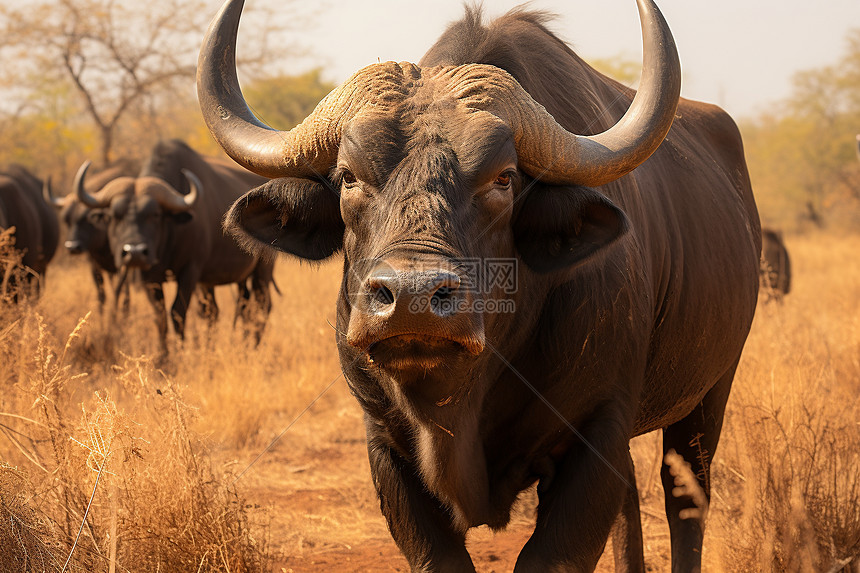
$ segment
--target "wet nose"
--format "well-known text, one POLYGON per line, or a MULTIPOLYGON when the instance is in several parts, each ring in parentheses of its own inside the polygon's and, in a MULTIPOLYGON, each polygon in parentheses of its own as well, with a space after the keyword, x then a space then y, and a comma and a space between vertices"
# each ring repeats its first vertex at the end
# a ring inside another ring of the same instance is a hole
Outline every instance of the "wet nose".
POLYGON ((77 240, 67 240, 64 244, 65 248, 72 254, 79 254, 83 252, 83 247, 81 242, 77 240))
POLYGON ((123 260, 126 264, 141 263, 146 262, 149 254, 148 248, 146 244, 141 243, 133 244, 127 243, 122 246, 123 256, 123 260))
POLYGON ((368 310, 378 315, 390 315, 407 312, 416 315, 431 313, 437 317, 444 318, 458 312, 457 302, 462 300, 461 293, 461 279, 456 273, 443 269, 397 271, 389 267, 385 267, 376 270, 367 277, 366 286, 368 310))
POLYGON ((407 363, 429 368, 430 362, 436 363, 457 345, 472 355, 479 355, 484 349, 483 317, 477 302, 479 297, 468 278, 442 265, 423 266, 419 268, 411 262, 400 265, 389 261, 376 264, 362 279, 358 287, 360 296, 350 297, 355 312, 350 313, 346 335, 347 342, 354 347, 368 350, 375 361, 398 368, 407 363))

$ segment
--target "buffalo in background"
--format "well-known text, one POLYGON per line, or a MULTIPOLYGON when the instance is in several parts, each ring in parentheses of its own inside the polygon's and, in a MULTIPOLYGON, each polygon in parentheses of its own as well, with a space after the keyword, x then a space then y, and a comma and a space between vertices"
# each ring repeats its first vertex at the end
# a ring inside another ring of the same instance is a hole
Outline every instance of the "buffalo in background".
POLYGON ((221 225, 224 215, 232 203, 244 193, 266 180, 223 160, 203 157, 178 139, 156 144, 136 177, 124 176, 110 180, 96 193, 86 191, 87 162, 81 167, 75 181, 75 194, 89 210, 101 210, 105 214, 108 241, 115 268, 138 269, 148 298, 155 310, 158 333, 163 356, 167 351, 167 318, 162 284, 171 278, 177 282, 177 293, 170 312, 174 332, 183 339, 187 309, 195 289, 200 291, 201 313, 212 322, 217 318, 218 310, 214 296, 214 286, 236 283, 239 287, 237 315, 247 325, 252 325, 255 339, 259 342, 271 305, 270 286, 273 281, 273 260, 248 254, 232 237, 224 233, 221 225))
MULTIPOLYGON (((689 464, 706 498, 710 493, 710 466, 719 440, 725 406, 758 301, 761 230, 739 132, 732 118, 716 106, 679 98, 681 71, 672 35, 653 1, 638 0, 645 45, 643 75, 637 93, 592 69, 544 26, 545 15, 519 9, 485 25, 475 9, 449 28, 418 64, 387 62, 366 66, 326 97, 306 120, 290 131, 274 131, 256 118, 243 100, 235 70, 235 45, 242 0, 227 0, 206 34, 198 63, 198 95, 209 130, 232 158, 247 168, 274 179, 235 202, 226 223, 260 249, 276 249, 310 261, 344 252, 344 274, 337 306, 336 338, 344 376, 364 411, 371 474, 389 530, 414 571, 475 571, 466 543, 468 529, 485 524, 496 530, 506 526, 519 493, 536 483, 539 498, 535 530, 520 554, 514 571, 593 571, 612 533, 617 570, 645 571, 637 490, 629 443, 633 436, 663 428, 663 451, 676 450, 689 464), (506 264, 516 283, 497 282, 492 265, 506 264), (497 301, 511 302, 508 313, 487 311, 497 301)), ((704 528, 703 505, 679 488, 667 464, 662 471, 674 571, 699 571, 704 528)))
POLYGON ((784 296, 790 292, 791 284, 791 265, 789 255, 784 243, 781 232, 767 228, 762 228, 761 281, 769 300, 776 300, 781 302, 784 296))
POLYGON ((24 268, 23 273, 16 273, 11 264, 3 270, 2 284, 4 296, 9 296, 13 301, 17 301, 22 290, 29 295, 38 295, 45 277, 47 267, 55 253, 59 237, 59 223, 55 212, 43 198, 43 182, 23 167, 18 165, 12 165, 0 172, 0 229, 5 230, 14 227, 15 248, 21 254, 21 263, 24 268), (22 276, 23 284, 19 284, 16 274, 22 276))
MULTIPOLYGON (((123 309, 127 314, 130 302, 129 283, 124 276, 118 278, 118 269, 111 251, 107 234, 108 215, 106 209, 90 209, 84 205, 74 190, 60 198, 56 197, 48 180, 44 188, 46 200, 58 210, 61 221, 66 225, 66 236, 63 245, 71 255, 84 255, 89 263, 91 274, 96 289, 100 311, 106 302, 106 293, 104 276, 107 275, 110 287, 114 292, 114 308, 119 305, 121 291, 124 297, 123 309)), ((111 181, 124 176, 132 176, 138 172, 139 166, 131 161, 124 161, 111 166, 86 179, 85 190, 89 193, 96 193, 111 181)))

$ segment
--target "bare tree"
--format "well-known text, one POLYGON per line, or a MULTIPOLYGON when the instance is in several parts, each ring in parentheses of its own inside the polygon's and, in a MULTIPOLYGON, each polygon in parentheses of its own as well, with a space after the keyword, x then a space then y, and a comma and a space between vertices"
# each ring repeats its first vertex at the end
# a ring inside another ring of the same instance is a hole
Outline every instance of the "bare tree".
MULTIPOLYGON (((19 95, 41 90, 49 83, 67 83, 80 98, 83 112, 98 133, 100 161, 107 165, 113 158, 119 125, 131 115, 145 114, 153 109, 153 103, 175 92, 191 93, 199 44, 206 26, 218 7, 218 0, 149 0, 144 3, 131 0, 44 0, 36 2, 5 2, 0 9, 0 57, 6 64, 0 83, 7 87, 13 86, 19 95)), ((243 60, 246 64, 260 66, 269 58, 283 59, 284 51, 265 50, 272 37, 285 29, 272 14, 273 10, 257 6, 257 19, 251 14, 256 44, 245 48, 243 60)), ((278 12, 283 11, 286 3, 280 2, 278 12)))

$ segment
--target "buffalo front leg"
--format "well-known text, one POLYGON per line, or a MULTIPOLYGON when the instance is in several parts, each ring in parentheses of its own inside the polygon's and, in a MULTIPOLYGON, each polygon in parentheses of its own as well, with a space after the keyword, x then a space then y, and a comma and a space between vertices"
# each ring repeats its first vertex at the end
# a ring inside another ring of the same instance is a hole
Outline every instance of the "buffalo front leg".
POLYGON ((101 270, 97 265, 93 264, 91 266, 91 275, 96 289, 99 308, 99 313, 103 312, 103 308, 106 301, 106 294, 104 284, 104 278, 101 270))
POLYGON ((129 297, 129 282, 128 278, 129 273, 134 271, 124 265, 119 270, 115 278, 115 284, 113 285, 114 297, 113 311, 116 316, 118 310, 123 291, 125 293, 125 300, 123 308, 123 316, 127 317, 129 313, 130 298, 129 297))
POLYGON ((198 315, 205 320, 210 331, 214 328, 217 323, 220 311, 216 301, 214 287, 210 285, 202 286, 198 286, 198 315))
POLYGON ((196 268, 192 267, 186 267, 177 274, 177 290, 175 299, 171 309, 171 318, 176 335, 183 341, 185 337, 185 325, 188 308, 194 291, 197 286, 200 274, 196 268))
POLYGON ((121 311, 123 316, 127 318, 130 313, 130 303, 131 305, 130 296, 130 281, 127 279, 119 290, 122 292, 118 296, 122 297, 121 311))
POLYGON ((616 573, 640 573, 645 571, 644 555, 638 490, 635 479, 635 471, 633 461, 628 448, 628 467, 625 475, 632 487, 625 488, 625 497, 619 514, 612 528, 612 540, 615 568, 616 573))
MULTIPOLYGON (((635 494, 635 482, 628 450, 629 433, 628 424, 622 421, 630 418, 620 413, 610 414, 607 407, 604 414, 594 417, 581 434, 583 439, 574 445, 557 464, 556 471, 549 487, 542 491, 539 485, 539 500, 535 531, 520 553, 515 568, 515 573, 588 572, 594 571, 624 501, 635 494)), ((631 536, 625 531, 625 540, 631 536)))
POLYGON ((145 285, 147 297, 154 310, 156 326, 158 335, 161 354, 162 359, 167 356, 167 320, 163 288, 161 284, 157 283, 149 283, 145 285))
POLYGON ((270 289, 270 285, 273 284, 273 263, 268 261, 260 261, 257 266, 251 278, 251 287, 255 308, 253 319, 254 323, 254 330, 255 344, 259 346, 272 306, 272 301, 270 289))
MULTIPOLYGON (((700 404, 686 417, 664 429, 663 436, 664 455, 672 449, 686 461, 704 495, 707 505, 710 501, 710 465, 718 444, 726 404, 737 364, 730 369, 705 396, 700 404)), ((700 507, 701 501, 697 502, 694 496, 688 495, 688 490, 675 491, 676 483, 671 467, 664 462, 661 473, 665 497, 665 506, 670 530, 673 573, 701 571, 701 556, 704 531, 704 513, 708 507, 700 507)))
POLYGON ((453 527, 450 515, 440 502, 427 492, 425 486, 419 481, 417 469, 410 465, 389 445, 368 430, 368 452, 372 477, 379 498, 381 510, 387 521, 392 537, 407 560, 413 572, 461 572, 474 573, 475 569, 465 546, 465 533, 456 531, 453 527))
POLYGON ((247 278, 237 282, 237 291, 236 306, 233 324, 234 329, 241 320, 242 326, 245 330, 243 334, 247 336, 248 332, 248 324, 252 313, 251 304, 251 298, 252 294, 247 284, 247 278))

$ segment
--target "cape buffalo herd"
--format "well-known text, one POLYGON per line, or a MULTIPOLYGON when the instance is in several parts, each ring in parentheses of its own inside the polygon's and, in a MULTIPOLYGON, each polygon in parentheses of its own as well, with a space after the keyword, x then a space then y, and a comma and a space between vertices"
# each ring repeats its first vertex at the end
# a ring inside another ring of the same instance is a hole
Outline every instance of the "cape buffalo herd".
POLYGON ((241 320, 245 333, 260 341, 271 307, 270 287, 274 285, 274 259, 250 254, 222 228, 222 221, 231 204, 249 190, 267 181, 225 159, 201 156, 181 140, 160 141, 143 162, 121 161, 89 176, 90 163, 86 161, 77 172, 71 193, 57 197, 49 179, 43 182, 21 166, 13 165, 0 170, 0 230, 13 229, 15 256, 1 259, 2 300, 17 302, 24 295, 38 294, 49 261, 53 258, 60 239, 60 221, 65 225, 63 245, 70 255, 86 255, 101 311, 106 301, 105 273, 114 292, 114 312, 122 296, 124 315, 129 314, 129 274, 139 275, 149 300, 155 310, 161 358, 167 358, 167 318, 162 284, 175 279, 178 289, 170 313, 175 333, 183 339, 186 314, 193 292, 197 290, 200 315, 212 325, 219 315, 214 287, 234 283, 237 288, 235 323, 241 320))
POLYGON ((178 290, 169 315, 175 332, 182 339, 188 306, 195 289, 199 288, 204 312, 213 320, 217 315, 213 286, 235 283, 239 285, 240 299, 237 309, 244 319, 256 321, 255 336, 259 341, 265 321, 257 319, 248 300, 253 295, 254 301, 265 317, 271 306, 269 287, 272 281, 272 259, 252 255, 241 249, 236 241, 222 231, 221 222, 229 206, 246 191, 260 183, 264 179, 234 165, 201 156, 180 140, 172 140, 157 144, 135 177, 125 176, 109 180, 95 195, 86 191, 85 182, 89 163, 85 163, 78 172, 74 185, 76 196, 87 209, 103 211, 106 218, 106 232, 115 268, 139 269, 147 296, 156 313, 156 322, 163 353, 167 353, 167 322, 163 286, 169 276, 175 278, 178 290))
MULTIPOLYGON (((273 179, 235 202, 226 223, 255 250, 273 249, 315 261, 343 251, 344 271, 335 331, 343 371, 364 412, 372 478, 393 538, 415 571, 475 571, 465 543, 467 530, 483 524, 502 529, 520 492, 538 482, 537 526, 519 556, 515 571, 593 571, 611 533, 619 570, 645 570, 638 500, 628 442, 632 436, 662 428, 664 448, 682 454, 705 493, 710 491, 709 464, 718 444, 726 400, 756 307, 761 233, 738 128, 728 115, 715 106, 679 98, 681 74, 674 42, 664 19, 651 0, 638 0, 644 38, 644 73, 637 93, 593 70, 544 26, 545 16, 519 8, 486 25, 475 9, 449 28, 417 64, 381 62, 362 69, 328 95, 305 121, 287 133, 266 127, 246 106, 235 73, 235 46, 243 0, 228 0, 209 28, 198 61, 198 97, 209 128, 226 152, 245 168, 273 179)), ((695 507, 691 497, 673 494, 673 476, 662 467, 674 572, 700 568, 703 522, 686 518, 695 507)))

